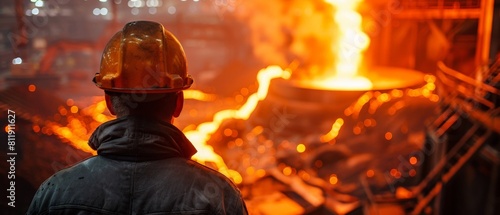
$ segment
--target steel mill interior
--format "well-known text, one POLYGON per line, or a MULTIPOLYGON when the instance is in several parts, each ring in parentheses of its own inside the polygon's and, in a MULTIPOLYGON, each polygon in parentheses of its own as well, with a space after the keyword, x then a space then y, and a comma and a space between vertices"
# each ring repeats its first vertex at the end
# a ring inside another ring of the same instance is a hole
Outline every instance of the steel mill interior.
MULTIPOLYGON (((92 77, 99 71, 101 55, 108 40, 127 23, 136 20, 151 20, 162 24, 179 39, 186 53, 189 72, 195 80, 193 87, 185 91, 184 111, 174 124, 183 131, 198 151, 192 159, 222 173, 233 181, 241 191, 250 214, 397 215, 401 214, 456 215, 475 214, 494 215, 500 213, 500 0, 171 0, 13 0, 0 2, 0 115, 2 154, 8 154, 8 110, 15 111, 16 154, 16 208, 9 207, 7 198, 2 198, 1 210, 9 214, 24 214, 40 184, 53 173, 97 154, 87 144, 88 138, 98 125, 115 118, 106 108, 103 92, 92 83, 92 77)), ((0 162, 2 190, 9 189, 9 162, 0 162)))

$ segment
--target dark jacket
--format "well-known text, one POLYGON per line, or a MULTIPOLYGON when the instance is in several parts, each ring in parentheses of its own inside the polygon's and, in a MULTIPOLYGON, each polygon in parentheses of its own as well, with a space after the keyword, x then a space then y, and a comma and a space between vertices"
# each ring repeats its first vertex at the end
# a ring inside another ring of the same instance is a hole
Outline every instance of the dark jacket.
POLYGON ((74 166, 58 172, 44 182, 35 195, 27 214, 159 214, 247 214, 246 208, 239 191, 229 179, 217 172, 189 159, 196 151, 184 134, 171 124, 157 120, 130 116, 110 121, 98 127, 89 140, 89 144, 92 148, 97 149, 98 155, 83 161, 74 166))

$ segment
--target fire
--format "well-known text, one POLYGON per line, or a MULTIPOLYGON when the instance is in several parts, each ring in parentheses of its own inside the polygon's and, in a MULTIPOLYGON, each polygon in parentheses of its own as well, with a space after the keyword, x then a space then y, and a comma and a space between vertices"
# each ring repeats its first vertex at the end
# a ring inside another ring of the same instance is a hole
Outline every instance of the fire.
POLYGON ((321 136, 320 139, 323 142, 328 142, 332 140, 338 136, 339 132, 342 127, 343 123, 344 125, 344 121, 342 118, 338 118, 333 124, 331 130, 326 134, 321 136))
POLYGON ((93 105, 80 109, 74 105, 74 101, 72 99, 68 99, 66 103, 69 107, 59 107, 59 112, 63 115, 65 115, 68 123, 66 126, 55 122, 47 121, 45 125, 47 127, 56 135, 66 140, 74 147, 80 150, 96 155, 96 151, 90 148, 88 144, 88 139, 93 131, 101 124, 114 118, 104 113, 106 110, 106 103, 103 97, 95 97, 93 105), (86 122, 90 120, 93 122, 88 123, 86 122))
POLYGON ((372 84, 370 80, 357 74, 363 58, 362 54, 368 47, 370 43, 370 39, 362 30, 362 16, 355 10, 363 0, 324 0, 329 4, 333 5, 336 9, 334 16, 334 21, 338 27, 338 37, 333 42, 331 48, 332 52, 336 54, 334 68, 327 78, 322 80, 316 80, 309 84, 313 87, 319 87, 328 89, 347 90, 369 90, 372 88, 372 84))
POLYGON ((194 144, 198 151, 192 158, 203 164, 212 163, 216 165, 217 170, 232 179, 236 183, 242 183, 242 176, 235 170, 228 169, 222 158, 217 154, 214 151, 213 147, 207 144, 207 142, 212 134, 216 131, 224 120, 231 119, 241 119, 246 120, 257 106, 258 102, 266 98, 271 79, 278 78, 289 79, 291 74, 290 70, 283 70, 277 66, 270 66, 261 70, 260 70, 257 76, 259 87, 257 92, 249 96, 245 104, 243 104, 238 110, 231 109, 223 110, 216 113, 213 118, 213 121, 200 124, 195 130, 188 131, 185 133, 188 139, 194 144))
MULTIPOLYGON (((383 93, 379 91, 368 91, 358 98, 355 102, 345 109, 343 113, 345 117, 350 117, 357 120, 361 111, 364 107, 368 106, 368 113, 373 114, 377 111, 380 106, 391 101, 405 96, 412 97, 421 97, 429 99, 432 102, 439 102, 439 96, 434 92, 436 88, 435 83, 436 77, 432 75, 427 75, 423 77, 426 84, 419 88, 413 89, 410 88, 405 90, 393 89, 387 93, 383 93)), ((344 124, 344 118, 338 118, 333 124, 331 130, 327 133, 320 136, 320 141, 325 142, 329 142, 335 139, 339 134, 340 130, 344 124)), ((396 101, 388 110, 387 114, 393 115, 407 105, 404 101, 396 101)), ((373 119, 364 119, 362 124, 366 127, 373 127, 377 125, 377 122, 373 119)), ((386 140, 391 140, 394 135, 390 132, 386 132, 384 136, 386 140)), ((353 128, 353 134, 361 134, 361 127, 357 126, 353 128)), ((418 161, 413 156, 414 160, 410 161, 415 163, 418 161)))
MULTIPOLYGON (((45 122, 45 126, 50 129, 52 133, 68 141, 68 143, 77 149, 96 155, 96 152, 88 146, 88 139, 93 131, 101 124, 115 118, 106 114, 105 115, 106 107, 106 102, 102 96, 94 98, 93 104, 80 110, 74 103, 73 99, 69 99, 65 102, 68 107, 59 106, 59 112, 62 116, 66 116, 68 123, 67 125, 62 125, 58 123, 50 121, 45 122), (93 121, 89 123, 86 122, 85 118, 91 118, 93 121)), ((201 101, 212 101, 215 99, 215 95, 205 93, 198 90, 184 90, 185 99, 193 99, 201 101)))

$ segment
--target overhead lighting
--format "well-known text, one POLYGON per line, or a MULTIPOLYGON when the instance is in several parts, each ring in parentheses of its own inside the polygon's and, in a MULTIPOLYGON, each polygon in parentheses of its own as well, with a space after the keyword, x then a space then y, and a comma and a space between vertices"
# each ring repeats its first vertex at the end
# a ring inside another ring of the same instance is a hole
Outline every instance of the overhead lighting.
POLYGON ((101 12, 99 8, 94 8, 93 10, 93 14, 96 16, 100 15, 101 12))
POLYGON ((139 9, 137 8, 133 8, 132 7, 131 12, 133 15, 138 15, 139 13, 139 9))
POLYGON ((168 13, 173 15, 174 14, 176 13, 176 7, 175 6, 171 6, 169 7, 168 7, 167 11, 168 13))
POLYGON ((144 2, 140 0, 141 1, 134 1, 134 6, 137 7, 143 7, 144 6, 144 2))
POLYGON ((101 2, 107 2, 107 0, 98 0, 101 2))
POLYGON ((152 7, 148 9, 149 13, 152 14, 156 14, 157 13, 157 9, 154 7, 152 7))
POLYGON ((33 8, 31 12, 33 15, 38 15, 39 13, 39 9, 37 8, 33 8))
POLYGON ((12 64, 17 64, 15 65, 20 64, 22 63, 22 59, 19 57, 17 57, 12 60, 12 64))
POLYGON ((100 10, 100 14, 104 16, 108 14, 108 9, 106 8, 101 8, 100 10))
POLYGON ((43 7, 44 3, 43 1, 39 0, 40 1, 36 1, 35 4, 36 7, 43 7))

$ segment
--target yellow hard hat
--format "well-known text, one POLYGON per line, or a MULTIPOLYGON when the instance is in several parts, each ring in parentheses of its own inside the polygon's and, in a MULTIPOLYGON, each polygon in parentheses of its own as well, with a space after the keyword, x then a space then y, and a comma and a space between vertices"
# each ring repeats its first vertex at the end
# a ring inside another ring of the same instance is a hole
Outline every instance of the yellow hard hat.
POLYGON ((192 77, 187 74, 187 60, 183 49, 181 45, 174 35, 168 31, 159 23, 147 21, 134 21, 126 24, 123 29, 115 34, 108 43, 105 48, 101 59, 100 72, 95 74, 93 81, 98 87, 104 90, 116 92, 132 93, 136 92, 145 93, 164 93, 182 90, 189 88, 193 82, 192 77))

